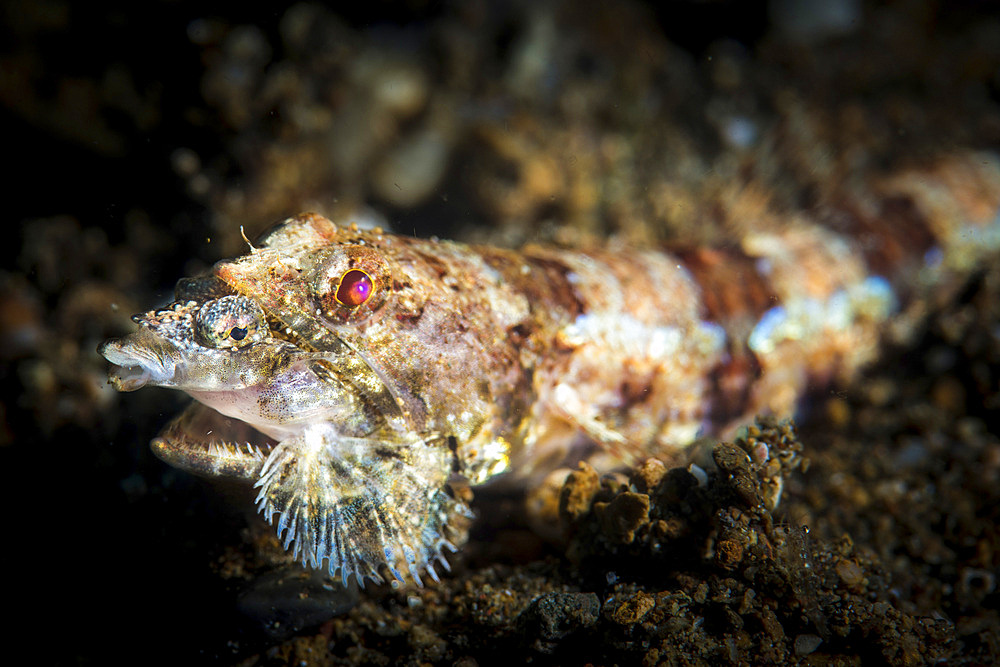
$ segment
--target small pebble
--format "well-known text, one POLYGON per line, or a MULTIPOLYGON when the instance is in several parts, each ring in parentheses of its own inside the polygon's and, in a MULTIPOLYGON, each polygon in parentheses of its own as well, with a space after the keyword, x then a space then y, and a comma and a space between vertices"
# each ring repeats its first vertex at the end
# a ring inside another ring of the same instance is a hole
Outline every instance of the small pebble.
POLYGON ((796 637, 794 643, 794 651, 797 656, 804 656, 813 653, 823 641, 819 636, 812 634, 803 634, 796 637))

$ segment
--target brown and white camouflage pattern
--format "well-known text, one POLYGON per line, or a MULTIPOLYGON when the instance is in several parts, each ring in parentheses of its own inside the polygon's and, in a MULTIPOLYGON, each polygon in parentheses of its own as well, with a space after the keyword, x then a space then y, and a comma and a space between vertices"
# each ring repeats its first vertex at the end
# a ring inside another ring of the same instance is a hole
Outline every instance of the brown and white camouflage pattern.
POLYGON ((652 456, 671 458, 700 435, 723 434, 761 412, 789 416, 808 387, 848 377, 873 357, 886 334, 906 335, 934 301, 952 295, 972 269, 995 257, 1000 246, 1000 167, 994 157, 976 153, 960 156, 934 169, 901 172, 861 193, 847 193, 819 220, 800 216, 747 220, 740 235, 723 247, 567 248, 528 246, 513 250, 407 237, 333 223, 313 213, 285 220, 254 244, 247 255, 219 263, 208 275, 180 282, 173 305, 138 317, 139 332, 104 344, 100 352, 117 366, 111 381, 126 391, 150 384, 180 388, 199 400, 152 443, 166 461, 197 473, 253 480, 260 509, 304 563, 344 575, 380 580, 383 564, 396 579, 435 572, 445 547, 453 549, 451 525, 469 510, 447 487, 456 477, 478 485, 500 475, 529 480, 585 457, 601 471, 652 456), (344 298, 345 281, 361 282, 359 295, 344 298))

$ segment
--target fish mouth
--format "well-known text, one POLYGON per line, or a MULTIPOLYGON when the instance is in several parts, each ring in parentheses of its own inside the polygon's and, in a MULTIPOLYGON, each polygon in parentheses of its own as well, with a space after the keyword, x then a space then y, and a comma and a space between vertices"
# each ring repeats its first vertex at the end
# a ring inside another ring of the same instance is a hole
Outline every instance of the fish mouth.
POLYGON ((264 462, 278 443, 241 420, 226 416, 194 400, 183 412, 170 422, 149 445, 156 456, 168 464, 196 475, 213 478, 222 477, 256 482, 264 462))
POLYGON ((117 390, 125 392, 134 391, 148 385, 169 386, 174 378, 177 368, 171 353, 177 353, 171 345, 148 330, 142 329, 123 338, 107 340, 99 346, 97 351, 108 361, 116 366, 109 374, 109 380, 117 390))

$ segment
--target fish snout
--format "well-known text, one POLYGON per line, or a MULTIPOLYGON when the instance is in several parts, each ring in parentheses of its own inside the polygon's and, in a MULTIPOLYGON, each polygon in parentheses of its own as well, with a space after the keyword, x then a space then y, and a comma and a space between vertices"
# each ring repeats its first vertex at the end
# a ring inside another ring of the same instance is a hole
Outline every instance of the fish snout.
POLYGON ((176 371, 176 364, 169 350, 170 345, 147 330, 141 330, 122 338, 110 339, 102 343, 96 351, 116 367, 109 372, 109 381, 119 391, 133 391, 148 385, 168 386, 172 384, 176 371))

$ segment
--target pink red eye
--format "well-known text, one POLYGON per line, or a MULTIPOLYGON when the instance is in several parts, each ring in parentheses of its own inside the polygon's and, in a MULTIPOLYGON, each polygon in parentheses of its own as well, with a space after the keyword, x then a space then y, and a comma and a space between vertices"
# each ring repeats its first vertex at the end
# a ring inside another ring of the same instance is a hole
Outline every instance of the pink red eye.
POLYGON ((343 274, 336 292, 336 299, 339 304, 353 308, 363 305, 371 296, 374 290, 373 280, 363 271, 356 269, 350 269, 343 274))

